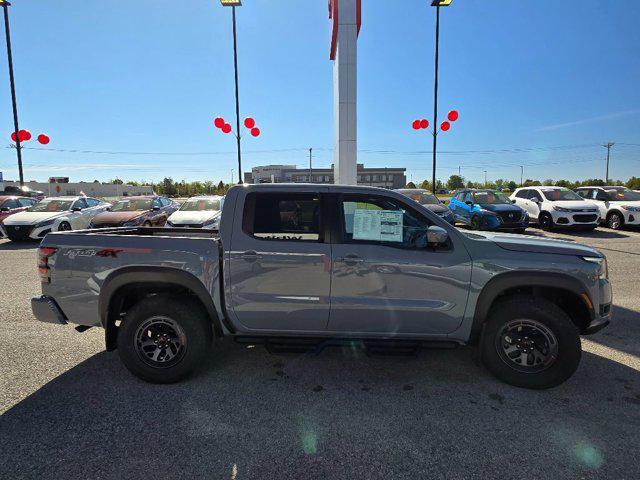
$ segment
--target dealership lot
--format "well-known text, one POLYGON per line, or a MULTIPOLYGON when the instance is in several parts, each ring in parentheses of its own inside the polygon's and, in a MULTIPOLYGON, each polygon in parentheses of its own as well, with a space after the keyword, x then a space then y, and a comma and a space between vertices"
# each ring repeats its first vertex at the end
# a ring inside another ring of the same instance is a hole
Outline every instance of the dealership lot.
MULTIPOLYGON (((199 374, 185 383, 166 386, 145 384, 128 374, 114 353, 103 352, 103 332, 94 328, 80 335, 71 328, 36 323, 30 311, 29 299, 40 292, 35 266, 35 244, 13 244, 0 239, 1 286, 0 291, 0 413, 0 478, 86 478, 86 471, 96 478, 121 478, 137 476, 200 478, 423 478, 427 476, 454 478, 515 478, 548 476, 551 471, 554 478, 639 478, 640 467, 632 454, 640 434, 640 303, 638 282, 640 267, 640 230, 615 232, 601 228, 593 232, 547 235, 592 245, 607 254, 615 298, 614 322, 609 328, 583 341, 583 360, 577 373, 561 387, 541 392, 517 389, 501 383, 473 362, 473 349, 424 351, 416 357, 369 356, 359 347, 326 350, 320 354, 271 355, 261 347, 250 348, 227 340, 218 343, 199 374)), ((533 228, 530 234, 543 235, 533 228)))

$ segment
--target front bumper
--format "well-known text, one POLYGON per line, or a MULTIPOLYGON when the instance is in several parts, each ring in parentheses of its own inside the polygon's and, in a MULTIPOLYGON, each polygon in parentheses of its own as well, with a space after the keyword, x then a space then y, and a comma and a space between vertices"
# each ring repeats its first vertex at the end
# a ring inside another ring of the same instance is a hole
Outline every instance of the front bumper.
POLYGON ((583 334, 593 334, 603 329, 611 322, 612 316, 612 305, 613 297, 611 285, 608 279, 600 279, 598 287, 599 304, 597 309, 594 313, 594 318, 589 323, 584 330, 583 334))
POLYGON ((623 210, 624 219, 626 225, 633 225, 635 226, 640 225, 640 212, 638 211, 627 211, 623 210))
POLYGON ((567 212, 553 211, 551 213, 553 220, 554 226, 559 227, 575 227, 586 226, 584 227, 598 226, 600 222, 600 215, 596 212, 567 212))
POLYGON ((31 300, 32 311, 37 320, 42 322, 63 325, 67 324, 67 320, 66 317, 58 305, 53 298, 45 296, 41 296, 39 297, 33 297, 31 300))
POLYGON ((10 240, 15 241, 41 240, 44 236, 52 231, 53 224, 38 227, 32 225, 24 224, 22 225, 3 225, 3 232, 10 240))
POLYGON ((505 222, 501 217, 492 215, 483 215, 481 218, 481 230, 504 231, 524 230, 529 227, 529 216, 523 216, 519 221, 511 222, 505 222))

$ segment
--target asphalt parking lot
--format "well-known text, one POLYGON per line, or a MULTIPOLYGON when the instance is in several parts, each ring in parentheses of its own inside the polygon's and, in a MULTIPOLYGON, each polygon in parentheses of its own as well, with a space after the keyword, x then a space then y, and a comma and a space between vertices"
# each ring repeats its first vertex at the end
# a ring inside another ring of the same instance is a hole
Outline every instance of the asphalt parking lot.
POLYGON ((367 356, 360 349, 328 349, 318 355, 271 355, 261 347, 249 348, 226 340, 217 343, 207 364, 190 381, 170 386, 147 385, 128 374, 115 353, 103 352, 103 332, 94 328, 80 335, 71 328, 36 323, 28 300, 40 291, 34 244, 13 244, 0 239, 0 359, 0 479, 45 478, 196 478, 219 479, 271 478, 640 478, 637 450, 640 434, 640 231, 614 232, 603 228, 587 233, 552 235, 598 247, 607 255, 615 299, 614 322, 609 328, 583 341, 584 357, 576 374, 566 383, 549 391, 528 391, 500 383, 472 361, 472 348, 426 351, 414 357, 367 356))

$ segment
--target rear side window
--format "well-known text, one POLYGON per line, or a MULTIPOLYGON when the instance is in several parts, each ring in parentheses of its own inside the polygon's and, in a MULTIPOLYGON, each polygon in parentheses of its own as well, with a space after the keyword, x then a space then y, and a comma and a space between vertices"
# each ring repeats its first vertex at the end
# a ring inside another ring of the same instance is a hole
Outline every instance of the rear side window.
POLYGON ((257 239, 304 242, 320 242, 320 198, 318 194, 252 193, 247 196, 244 212, 243 231, 257 239))
POLYGON ((86 198, 85 200, 88 206, 90 207, 94 207, 99 205, 99 201, 95 199, 91 198, 86 198))
POLYGON ((530 190, 521 190, 517 192, 515 196, 518 198, 526 199, 530 197, 530 190))

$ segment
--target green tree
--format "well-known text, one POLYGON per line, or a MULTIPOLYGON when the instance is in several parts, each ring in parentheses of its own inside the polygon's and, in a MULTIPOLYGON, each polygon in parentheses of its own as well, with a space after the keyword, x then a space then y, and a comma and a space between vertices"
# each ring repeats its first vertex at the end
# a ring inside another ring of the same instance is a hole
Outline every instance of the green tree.
POLYGON ((455 174, 450 176, 448 180, 446 185, 449 190, 455 190, 459 189, 464 188, 465 184, 464 183, 464 178, 458 175, 455 175, 455 174))
POLYGON ((431 191, 431 182, 427 181, 429 180, 425 180, 420 184, 420 188, 426 190, 431 191))
POLYGON ((640 190, 640 178, 636 177, 637 176, 632 176, 626 183, 627 188, 629 188, 635 190, 640 190))
POLYGON ((512 180, 508 182, 507 187, 511 192, 515 191, 518 186, 517 186, 516 182, 512 180))

